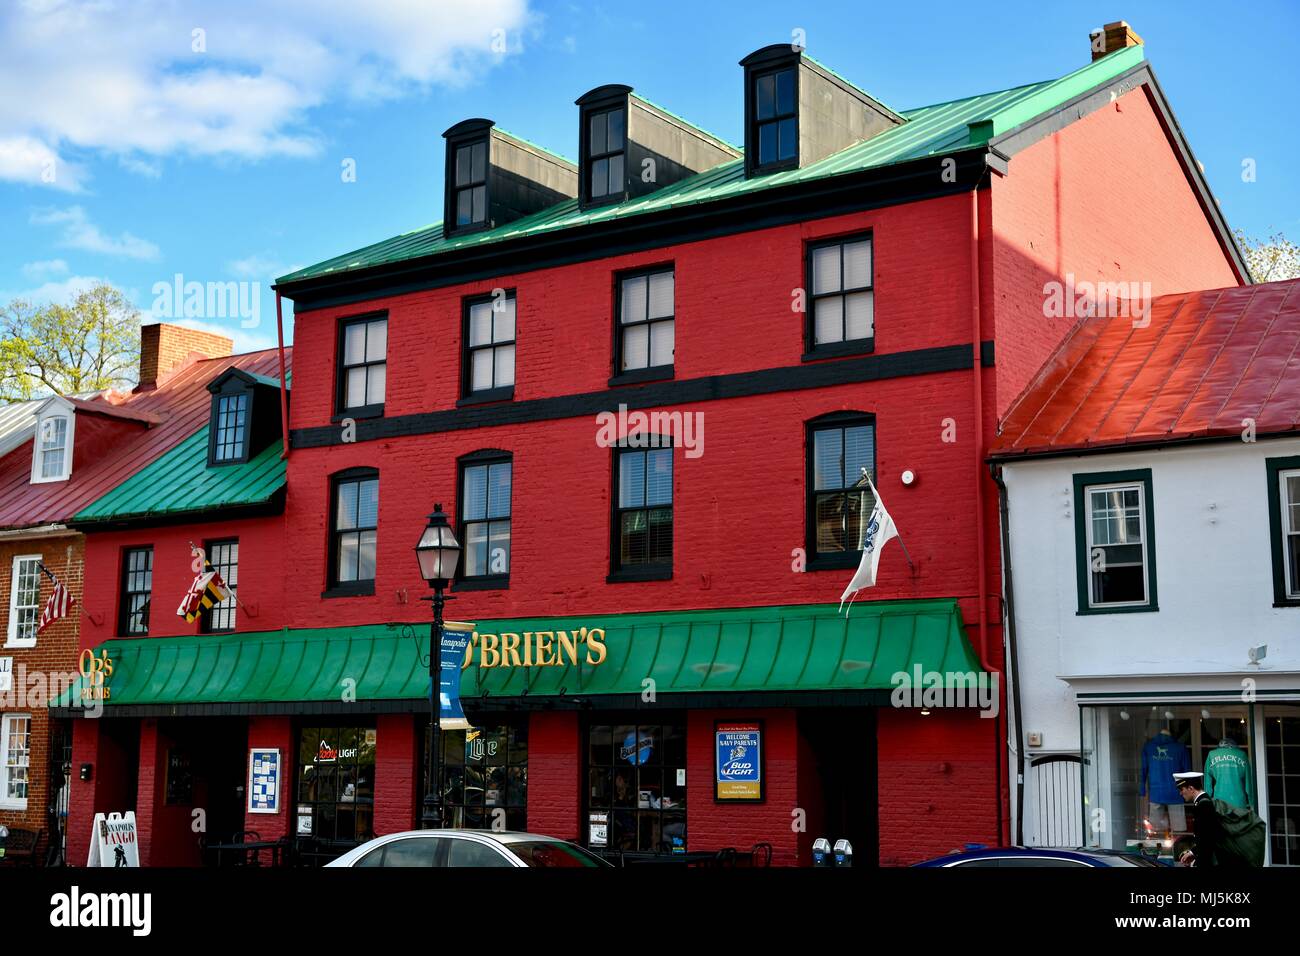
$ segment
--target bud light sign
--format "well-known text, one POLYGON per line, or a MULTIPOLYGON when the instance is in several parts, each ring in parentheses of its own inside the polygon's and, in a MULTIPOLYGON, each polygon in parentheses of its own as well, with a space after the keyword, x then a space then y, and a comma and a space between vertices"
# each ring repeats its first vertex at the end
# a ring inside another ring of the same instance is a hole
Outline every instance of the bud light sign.
POLYGON ((762 728, 759 722, 745 723, 720 723, 715 726, 716 757, 715 798, 719 801, 759 801, 763 800, 762 779, 762 728))

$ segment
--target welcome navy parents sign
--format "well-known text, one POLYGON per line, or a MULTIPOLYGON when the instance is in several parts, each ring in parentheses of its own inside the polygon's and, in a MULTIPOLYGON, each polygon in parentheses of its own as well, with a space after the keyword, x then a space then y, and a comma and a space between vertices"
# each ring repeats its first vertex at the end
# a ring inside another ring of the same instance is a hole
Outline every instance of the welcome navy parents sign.
POLYGON ((720 723, 715 725, 715 799, 719 801, 759 801, 763 800, 762 725, 758 722, 720 723))

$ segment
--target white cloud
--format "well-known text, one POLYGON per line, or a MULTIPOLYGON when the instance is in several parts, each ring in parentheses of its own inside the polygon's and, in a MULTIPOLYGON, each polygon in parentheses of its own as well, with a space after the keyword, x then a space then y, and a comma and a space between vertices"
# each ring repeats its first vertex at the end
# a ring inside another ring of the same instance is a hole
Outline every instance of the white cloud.
POLYGON ((269 284, 280 276, 296 270, 298 266, 287 265, 279 260, 267 255, 254 254, 244 258, 227 262, 227 268, 230 274, 242 279, 261 280, 269 284))
POLYGON ((66 261, 62 259, 55 259, 31 262, 25 264, 20 268, 25 277, 34 281, 65 275, 70 271, 69 267, 66 261))
POLYGON ((0 291, 0 304, 6 304, 16 299, 21 299, 35 306, 50 304, 71 304, 79 294, 108 281, 102 278, 87 276, 72 276, 59 281, 47 281, 36 287, 24 290, 12 291, 0 291))
POLYGON ((158 167, 155 159, 175 153, 255 159, 268 156, 310 156, 322 147, 308 112, 327 103, 394 98, 435 85, 462 85, 480 76, 484 68, 520 51, 519 34, 533 19, 524 0, 269 0, 256 4, 219 4, 194 0, 12 0, 0 4, 0 88, 22 93, 0 97, 0 178, 77 189, 79 170, 59 158, 70 151, 96 151, 115 156, 129 168, 151 176, 158 167), (43 183, 40 171, 53 161, 57 174, 53 183, 43 183))
POLYGON ((160 250, 155 244, 125 232, 116 237, 108 236, 94 223, 90 222, 82 206, 74 206, 64 209, 48 209, 33 213, 29 222, 38 225, 55 225, 63 228, 58 244, 65 247, 117 257, 151 261, 160 258, 160 250))

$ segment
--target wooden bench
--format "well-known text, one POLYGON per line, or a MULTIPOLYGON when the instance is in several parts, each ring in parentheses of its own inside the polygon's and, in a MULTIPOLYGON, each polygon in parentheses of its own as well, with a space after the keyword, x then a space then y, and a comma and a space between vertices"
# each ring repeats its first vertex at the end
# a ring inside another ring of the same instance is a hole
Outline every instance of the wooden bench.
POLYGON ((4 856, 0 858, 0 865, 7 864, 17 865, 24 862, 33 867, 37 864, 35 851, 44 830, 30 830, 10 827, 8 833, 8 837, 4 844, 4 856))

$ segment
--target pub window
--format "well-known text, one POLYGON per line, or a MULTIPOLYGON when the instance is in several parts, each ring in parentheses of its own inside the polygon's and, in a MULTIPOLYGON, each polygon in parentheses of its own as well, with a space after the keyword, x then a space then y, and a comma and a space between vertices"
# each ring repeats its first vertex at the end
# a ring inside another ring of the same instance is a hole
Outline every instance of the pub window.
POLYGON ((1079 576, 1079 613, 1118 610, 1156 610, 1156 593, 1151 471, 1140 471, 1074 475, 1075 492, 1077 565, 1079 576))
POLYGON ((672 562, 673 505, 673 480, 672 447, 659 448, 618 448, 615 453, 615 509, 613 525, 615 531, 613 572, 631 572, 670 573, 672 562))
POLYGON ((27 809, 31 742, 31 719, 29 714, 0 714, 0 796, 0 808, 22 810, 27 809))
POLYGON ((512 462, 508 456, 491 459, 476 456, 463 459, 461 466, 461 539, 464 549, 462 572, 464 579, 502 579, 508 576, 510 568, 512 462))
POLYGON ((620 373, 644 369, 670 370, 674 362, 675 334, 675 274, 672 266, 651 271, 619 277, 616 367, 620 373))
POLYGON ((338 407, 340 412, 357 413, 381 413, 385 399, 386 373, 387 317, 348 320, 341 325, 339 390, 338 407))
POLYGON ((487 219, 486 202, 488 141, 484 139, 455 147, 454 169, 453 204, 456 227, 462 227, 484 224, 487 219))
POLYGON ((465 395, 495 395, 509 397, 503 390, 512 390, 515 382, 516 297, 513 292, 466 301, 465 372, 465 395))
POLYGON ((202 631, 209 633, 215 633, 235 630, 236 626, 239 550, 239 540, 234 538, 208 542, 205 546, 205 551, 208 565, 218 573, 230 590, 230 595, 222 601, 212 606, 207 613, 200 618, 202 631))
POLYGON ((586 800, 583 836, 589 849, 610 851, 685 852, 687 848, 686 733, 684 720, 664 719, 653 723, 601 723, 589 725, 585 741, 587 761, 586 800))
POLYGON ((870 235, 850 239, 816 244, 809 247, 810 318, 809 342, 812 349, 834 347, 842 343, 864 343, 874 338, 873 249, 870 235))
MULTIPOLYGON (((462 730, 446 730, 442 731, 441 786, 445 826, 453 828, 527 830, 528 725, 527 717, 501 722, 486 721, 484 726, 462 730)), ((425 723, 422 754, 426 755, 429 727, 425 723)), ((427 766, 419 779, 426 780, 427 766)))
POLYGON ((378 508, 378 472, 372 469, 358 469, 336 475, 333 482, 332 529, 331 534, 331 585, 343 589, 373 589, 376 567, 378 508))
POLYGON ((301 849, 339 852, 339 845, 355 845, 374 838, 375 763, 377 732, 373 726, 313 726, 301 729, 299 741, 298 781, 294 828, 301 849))
POLYGON ((72 465, 71 449, 72 445, 73 419, 72 414, 48 414, 40 417, 36 431, 31 479, 32 483, 54 482, 67 480, 70 476, 72 465))
POLYGON ((1270 533, 1274 590, 1274 605, 1279 606, 1300 606, 1300 457, 1266 459, 1270 533))
POLYGON ((152 546, 126 549, 123 554, 121 610, 120 615, 120 633, 127 636, 148 635, 149 626, 152 584, 153 550, 152 546))
POLYGON ((837 413, 810 423, 808 446, 808 522, 810 530, 809 562, 817 561, 826 566, 843 566, 856 564, 862 547, 868 518, 876 504, 870 486, 863 476, 863 469, 875 480, 875 423, 869 416, 837 413))
POLYGON ((243 461, 247 456, 248 420, 250 393, 242 391, 216 396, 215 429, 212 452, 212 463, 243 461))
POLYGON ((594 202, 623 195, 625 188, 624 163, 626 111, 622 106, 612 109, 590 113, 587 120, 588 130, 588 151, 586 180, 588 188, 588 199, 594 202))
POLYGON ((792 164, 798 156, 798 126, 795 66, 753 76, 753 110, 751 142, 757 144, 757 169, 776 168, 792 164))
POLYGON ((7 642, 9 646, 34 646, 41 607, 40 599, 41 555, 16 555, 12 561, 7 642))

